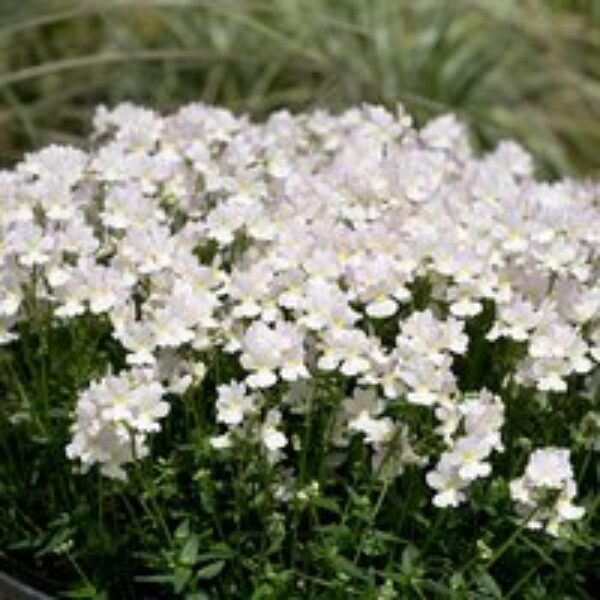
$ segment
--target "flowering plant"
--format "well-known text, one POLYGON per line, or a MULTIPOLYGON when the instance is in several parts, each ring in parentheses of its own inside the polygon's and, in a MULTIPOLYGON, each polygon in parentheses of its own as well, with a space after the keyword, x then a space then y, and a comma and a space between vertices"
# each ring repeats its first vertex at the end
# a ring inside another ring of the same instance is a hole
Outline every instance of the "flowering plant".
MULTIPOLYGON (((395 114, 371 105, 341 113, 275 114, 263 124, 205 105, 190 105, 165 118, 145 108, 125 104, 97 112, 89 152, 57 145, 27 156, 14 170, 1 173, 0 256, 0 341, 6 404, 1 411, 7 443, 0 497, 38 558, 61 556, 90 596, 137 577, 136 593, 150 585, 184 597, 279 597, 286 592, 306 597, 428 597, 432 594, 516 593, 549 566, 544 562, 522 582, 509 567, 492 573, 502 554, 525 552, 514 539, 544 531, 528 544, 560 545, 589 558, 596 507, 591 460, 598 448, 600 333, 600 186, 568 180, 550 184, 535 181, 531 157, 517 144, 505 141, 483 158, 473 154, 463 126, 452 116, 440 116, 418 130, 400 106, 395 114), (21 504, 26 484, 52 488, 53 507, 66 503, 62 511, 21 504), (474 547, 471 558, 458 569, 447 538, 453 535, 474 547), (135 551, 124 573, 103 561, 135 551), (441 563, 425 561, 431 548, 441 563)), ((3 525, 2 536, 19 552, 9 528, 3 525)))

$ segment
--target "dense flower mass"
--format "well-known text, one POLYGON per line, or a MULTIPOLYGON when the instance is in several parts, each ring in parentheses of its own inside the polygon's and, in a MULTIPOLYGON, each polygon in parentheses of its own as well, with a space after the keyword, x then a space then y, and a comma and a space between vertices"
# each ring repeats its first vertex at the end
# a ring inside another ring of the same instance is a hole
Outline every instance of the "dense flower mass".
MULTIPOLYGON (((400 473, 409 465, 421 467, 437 507, 456 506, 465 501, 474 482, 492 476, 496 456, 504 451, 505 402, 517 390, 532 390, 531 398, 568 393, 575 378, 593 391, 600 355, 600 221, 600 186, 566 180, 551 184, 535 181, 530 156, 516 144, 506 141, 482 158, 472 152, 463 126, 452 116, 441 116, 418 130, 400 106, 395 114, 368 104, 336 116, 323 111, 294 115, 282 110, 263 123, 197 103, 165 117, 147 109, 126 104, 98 109, 91 151, 54 145, 27 157, 14 171, 0 173, 3 198, 0 216, 0 343, 11 344, 29 313, 29 299, 48 307, 58 325, 90 314, 111 324, 111 335, 124 352, 126 368, 109 374, 80 391, 67 455, 87 469, 98 464, 106 477, 127 478, 127 464, 150 454, 149 439, 168 415, 170 406, 210 372, 214 385, 212 451, 225 452, 241 440, 253 439, 286 481, 294 479, 285 460, 294 450, 288 417, 310 410, 313 394, 322 381, 342 381, 346 391, 333 422, 331 451, 339 461, 353 440, 362 440, 372 454, 373 470, 400 473), (491 387, 473 387, 471 373, 485 345, 496 349, 505 377, 491 387), (234 365, 232 378, 220 379, 214 355, 234 365), (475 343, 473 322, 486 329, 475 343), (508 347, 514 360, 500 358, 500 349, 508 347), (418 428, 408 414, 418 414, 418 428)), ((555 533, 560 522, 578 519, 583 512, 571 503, 577 490, 565 448, 534 451, 522 478, 511 482, 511 494, 523 515, 541 507, 528 523, 555 533), (556 492, 551 507, 546 492, 556 492)))

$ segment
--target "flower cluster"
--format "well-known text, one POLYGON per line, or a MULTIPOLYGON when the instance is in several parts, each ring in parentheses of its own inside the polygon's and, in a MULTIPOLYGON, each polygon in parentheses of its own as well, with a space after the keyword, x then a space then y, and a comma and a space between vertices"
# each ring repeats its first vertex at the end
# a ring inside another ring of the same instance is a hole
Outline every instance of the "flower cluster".
POLYGON ((211 445, 216 449, 230 448, 238 438, 250 436, 259 438, 262 446, 271 462, 277 462, 282 456, 280 451, 288 444, 287 437, 281 430, 282 413, 277 409, 262 410, 264 406, 264 398, 259 394, 249 392, 245 383, 234 382, 228 384, 220 385, 217 390, 216 411, 217 409, 216 421, 227 426, 227 431, 211 438, 211 445), (266 412, 264 419, 260 420, 261 412, 266 412), (257 416, 250 422, 249 416, 257 416))
POLYGON ((560 525, 565 522, 576 520, 582 517, 585 511, 582 507, 572 504, 577 492, 577 488, 570 462, 570 452, 566 449, 548 447, 535 450, 531 455, 523 476, 512 481, 510 485, 511 496, 518 504, 518 509, 527 519, 527 526, 532 529, 539 529, 543 528, 552 535, 558 535, 560 525))
POLYGON ((80 394, 77 406, 73 440, 67 447, 67 455, 71 458, 79 458, 85 471, 94 464, 99 463, 103 474, 114 478, 126 479, 126 473, 123 467, 126 463, 145 456, 150 452, 147 443, 148 433, 160 430, 159 421, 169 413, 169 404, 162 399, 165 390, 161 384, 154 379, 153 374, 139 369, 123 372, 117 376, 109 375, 100 381, 92 382, 90 386, 80 394))
POLYGON ((452 369, 452 354, 465 354, 469 338, 463 333, 464 323, 452 317, 442 322, 429 311, 415 312, 402 323, 400 333, 396 340, 398 376, 408 389, 407 400, 412 403, 427 406, 445 405, 456 391, 456 384, 452 369))
POLYGON ((472 351, 467 325, 486 313, 494 316, 485 334, 490 345, 506 340, 518 347, 518 360, 506 367, 506 379, 512 387, 532 389, 541 394, 566 392, 572 380, 591 379, 600 359, 599 229, 589 225, 600 221, 599 186, 567 180, 551 184, 535 181, 530 156, 514 142, 504 142, 482 158, 472 152, 463 126, 452 116, 441 116, 418 130, 400 106, 395 113, 368 104, 336 116, 324 111, 295 115, 282 110, 261 124, 218 108, 195 103, 167 116, 127 103, 113 109, 99 108, 90 152, 55 145, 30 155, 12 171, 0 172, 3 199, 0 227, 0 344, 18 339, 20 323, 28 318, 27 297, 48 309, 58 324, 89 314, 108 322, 130 370, 95 382, 78 397, 69 456, 87 467, 99 463, 106 476, 125 477, 124 465, 148 452, 148 434, 159 429, 172 401, 200 380, 210 355, 234 362, 238 379, 216 382, 214 450, 232 445, 247 423, 275 462, 284 461, 291 446, 287 415, 299 410, 322 378, 345 381, 334 423, 337 452, 359 435, 376 457, 401 445, 399 464, 437 463, 427 476, 438 506, 460 504, 471 481, 490 474, 492 453, 502 450, 503 390, 473 390, 461 384, 458 363, 472 351), (411 451, 426 423, 436 422, 445 448, 439 457, 433 447, 411 451), (402 415, 415 410, 417 426, 402 415))
POLYGON ((486 390, 482 390, 477 396, 467 399, 460 405, 439 406, 436 414, 443 424, 437 430, 444 435, 449 448, 443 452, 435 469, 427 474, 427 483, 437 492, 432 502, 438 507, 456 506, 465 499, 465 490, 474 479, 488 476, 492 469, 488 461, 493 451, 503 451, 503 446, 500 433, 504 422, 504 406, 501 400, 486 390), (460 434, 454 438, 451 436, 460 430, 460 434))

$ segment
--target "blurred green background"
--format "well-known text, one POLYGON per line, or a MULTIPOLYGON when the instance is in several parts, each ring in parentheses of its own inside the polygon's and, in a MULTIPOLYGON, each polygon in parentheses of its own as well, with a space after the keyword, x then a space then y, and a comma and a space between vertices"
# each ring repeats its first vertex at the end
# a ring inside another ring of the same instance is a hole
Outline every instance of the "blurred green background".
POLYGON ((166 110, 196 100, 219 104, 260 117, 277 108, 287 107, 294 111, 320 106, 340 109, 362 101, 379 102, 392 107, 399 100, 421 120, 445 111, 454 111, 471 126, 475 142, 485 148, 501 138, 515 137, 536 155, 541 172, 550 175, 574 174, 596 176, 600 173, 600 0, 47 0, 0 0, 0 167, 12 166, 24 152, 54 141, 84 144, 94 106, 101 102, 112 104, 127 99, 166 110))

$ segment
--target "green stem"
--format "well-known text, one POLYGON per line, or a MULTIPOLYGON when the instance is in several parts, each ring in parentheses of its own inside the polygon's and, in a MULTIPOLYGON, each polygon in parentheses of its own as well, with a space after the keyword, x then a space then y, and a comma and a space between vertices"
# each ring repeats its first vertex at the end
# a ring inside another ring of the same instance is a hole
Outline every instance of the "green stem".
POLYGON ((173 538, 167 524, 159 504, 155 501, 156 489, 153 481, 151 477, 147 478, 143 475, 139 461, 135 451, 135 446, 134 435, 132 432, 131 441, 134 467, 133 471, 137 479, 142 492, 139 496, 140 504, 156 528, 161 530, 169 547, 173 547, 173 538), (146 502, 145 495, 149 498, 149 503, 146 502))
POLYGON ((537 570, 545 563, 543 561, 530 568, 515 584, 507 593, 504 597, 504 600, 508 600, 514 596, 537 570))
POLYGON ((86 574, 75 558, 70 552, 66 552, 65 554, 69 562, 75 571, 83 581, 86 586, 89 590, 94 590, 95 592, 95 587, 92 582, 86 574))
POLYGON ((308 401, 304 430, 305 432, 304 439, 302 440, 302 444, 298 482, 301 486, 305 484, 306 466, 310 444, 313 426, 313 395, 311 391, 308 401))

